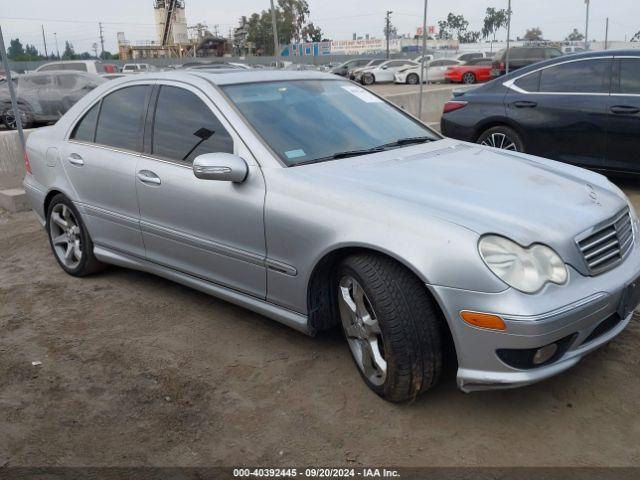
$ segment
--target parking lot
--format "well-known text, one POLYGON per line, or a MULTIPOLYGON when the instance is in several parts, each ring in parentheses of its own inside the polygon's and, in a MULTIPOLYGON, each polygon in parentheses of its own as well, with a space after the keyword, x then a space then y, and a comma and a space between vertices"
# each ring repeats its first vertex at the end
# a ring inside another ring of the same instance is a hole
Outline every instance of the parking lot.
MULTIPOLYGON (((32 213, 7 214, 0 214, 0 393, 0 465, 132 466, 301 465, 503 466, 631 466, 640 463, 640 424, 636 421, 640 391, 640 325, 637 320, 612 343, 587 357, 576 368, 543 383, 512 391, 463 394, 455 388, 455 372, 450 368, 438 387, 412 404, 394 405, 379 399, 362 383, 339 331, 311 338, 235 306, 154 276, 114 267, 86 279, 71 278, 60 269, 51 254, 47 239, 32 213)), ((640 208, 640 189, 628 180, 621 185, 640 208)))

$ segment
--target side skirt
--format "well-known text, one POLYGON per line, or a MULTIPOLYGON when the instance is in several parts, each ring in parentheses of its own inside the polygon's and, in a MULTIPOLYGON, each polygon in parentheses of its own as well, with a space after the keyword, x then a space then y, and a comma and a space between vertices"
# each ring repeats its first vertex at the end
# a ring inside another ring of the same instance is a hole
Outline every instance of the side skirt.
POLYGON ((102 262, 137 270, 157 275, 245 308, 279 322, 307 335, 314 335, 308 324, 308 317, 265 301, 175 270, 129 255, 99 246, 94 244, 94 255, 102 262))

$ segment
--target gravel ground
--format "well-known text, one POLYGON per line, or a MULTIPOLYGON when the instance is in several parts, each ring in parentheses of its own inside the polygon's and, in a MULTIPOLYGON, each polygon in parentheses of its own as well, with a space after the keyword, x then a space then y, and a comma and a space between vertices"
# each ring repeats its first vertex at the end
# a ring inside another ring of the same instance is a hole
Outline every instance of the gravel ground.
POLYGON ((0 465, 129 466, 341 465, 452 466, 640 466, 640 425, 638 402, 640 395, 640 324, 637 319, 616 340, 583 360, 575 369, 540 384, 518 390, 464 394, 455 389, 454 372, 450 371, 436 389, 409 405, 388 404, 368 391, 351 361, 346 345, 336 331, 313 339, 237 307, 151 275, 115 268, 82 280, 65 275, 55 262, 44 234, 32 213, 4 214, 0 217, 0 465))

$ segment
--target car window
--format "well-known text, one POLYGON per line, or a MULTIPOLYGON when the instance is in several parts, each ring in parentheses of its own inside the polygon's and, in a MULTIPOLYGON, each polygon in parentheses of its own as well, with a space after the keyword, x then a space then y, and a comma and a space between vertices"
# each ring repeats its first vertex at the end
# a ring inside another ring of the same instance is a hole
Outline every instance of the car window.
MULTIPOLYGON (((527 52, 531 49, 523 48, 513 48, 509 53, 509 57, 510 61, 513 60, 523 60, 527 58, 528 58, 529 53, 527 52)), ((506 52, 505 54, 505 59, 506 57, 506 52)))
POLYGON ((99 144, 135 151, 141 151, 141 133, 146 103, 147 86, 131 86, 116 91, 103 98, 98 123, 95 142, 99 144))
POLYGON ((392 61, 387 64, 388 67, 391 68, 403 66, 409 64, 409 62, 401 61, 392 61))
POLYGON ((545 58, 545 50, 540 48, 528 48, 527 50, 526 48, 525 58, 528 60, 541 60, 545 58))
POLYGON ((58 85, 63 89, 68 89, 66 90, 75 89, 78 85, 78 76, 71 74, 64 74, 62 75, 58 75, 57 78, 58 85))
POLYGON ((75 126, 70 137, 72 139, 89 142, 94 142, 96 120, 97 120, 100 103, 98 102, 89 110, 75 126))
POLYGON ((459 63, 458 61, 452 60, 442 60, 441 63, 442 66, 449 66, 458 65, 459 63))
POLYGON ((48 64, 37 70, 40 71, 49 71, 61 69, 61 68, 60 64, 48 64))
POLYGON ((610 78, 610 60, 606 59, 596 59, 592 60, 580 61, 565 63, 545 69, 541 72, 540 88, 539 92, 589 93, 609 93, 608 79, 610 78))
MULTIPOLYGON (((546 52, 546 57, 550 59, 556 58, 561 56, 563 55, 562 51, 561 51, 557 49, 547 49, 546 52)), ((577 49, 574 51, 578 51, 577 49)))
POLYGON ((431 67, 436 67, 443 66, 447 65, 447 61, 443 60, 437 60, 430 62, 430 64, 431 67))
POLYGON ((628 94, 640 94, 640 58, 636 59, 620 59, 620 82, 619 93, 628 94))
POLYGON ((424 137, 435 140, 439 138, 423 125, 363 88, 349 82, 330 80, 299 80, 295 81, 264 82, 228 85, 223 87, 224 92, 264 140, 286 165, 295 165, 301 162, 312 162, 330 158, 338 153, 368 149, 409 137, 424 137))
POLYGON ((218 152, 233 153, 233 139, 207 105, 193 93, 181 88, 167 86, 163 86, 160 90, 155 113, 152 146, 152 155, 174 160, 192 162, 194 158, 201 154, 218 152))
POLYGON ((35 75, 22 78, 21 82, 21 86, 30 86, 34 88, 41 88, 46 86, 50 86, 53 82, 53 77, 50 75, 35 75))
POLYGON ((514 84, 518 87, 528 92, 538 92, 540 83, 540 71, 527 75, 515 81, 514 84))
POLYGON ((69 64, 64 64, 63 68, 64 70, 81 71, 86 72, 88 71, 87 66, 85 63, 67 63, 69 64))

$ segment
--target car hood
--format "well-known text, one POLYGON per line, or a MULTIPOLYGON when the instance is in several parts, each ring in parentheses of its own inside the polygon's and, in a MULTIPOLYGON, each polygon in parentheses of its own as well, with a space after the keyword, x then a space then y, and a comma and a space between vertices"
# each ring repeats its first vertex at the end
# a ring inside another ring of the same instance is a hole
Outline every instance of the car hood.
POLYGON ((605 177, 589 171, 544 159, 446 139, 440 141, 370 155, 311 165, 314 182, 324 181, 328 187, 353 192, 358 191, 361 198, 370 200, 371 209, 390 208, 396 210, 417 212, 419 216, 433 216, 475 231, 479 234, 493 233, 506 236, 525 246, 539 241, 560 249, 577 235, 620 212, 626 206, 626 200, 613 190, 605 177))

